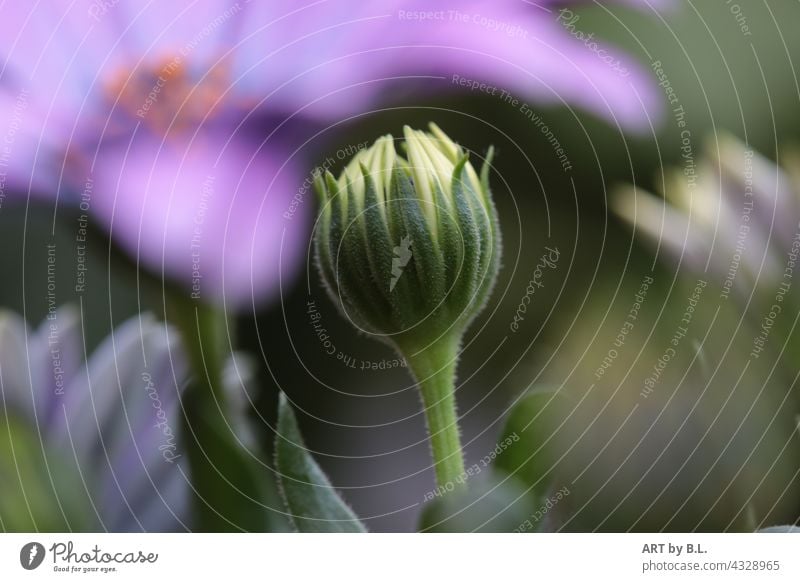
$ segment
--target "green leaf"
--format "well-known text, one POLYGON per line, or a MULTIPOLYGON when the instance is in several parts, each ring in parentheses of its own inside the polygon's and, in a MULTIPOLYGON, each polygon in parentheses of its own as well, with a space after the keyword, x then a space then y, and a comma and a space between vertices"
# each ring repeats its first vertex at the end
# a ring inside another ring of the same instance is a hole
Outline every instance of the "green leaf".
POLYGON ((276 446, 276 465, 279 476, 279 481, 291 519, 299 532, 366 532, 365 527, 337 493, 321 469, 305 447, 294 413, 285 395, 281 392, 279 404, 278 431, 276 446))
POLYGON ((468 488, 446 493, 440 498, 426 503, 421 514, 419 532, 453 533, 472 532, 499 533, 519 531, 522 524, 534 514, 536 507, 534 500, 515 478, 500 474, 493 474, 488 467, 481 475, 468 481, 468 488))
POLYGON ((58 455, 44 449, 37 434, 27 425, 10 416, 7 420, 0 420, 0 481, 3 489, 0 498, 0 530, 7 532, 46 532, 81 531, 99 527, 89 522, 93 513, 89 500, 82 494, 84 490, 75 467, 61 461, 58 455))
POLYGON ((553 448, 553 420, 557 416, 559 396, 550 388, 538 388, 523 396, 513 408, 506 423, 502 436, 519 441, 497 458, 496 467, 523 482, 536 497, 546 496, 554 477, 554 463, 551 452, 553 448))

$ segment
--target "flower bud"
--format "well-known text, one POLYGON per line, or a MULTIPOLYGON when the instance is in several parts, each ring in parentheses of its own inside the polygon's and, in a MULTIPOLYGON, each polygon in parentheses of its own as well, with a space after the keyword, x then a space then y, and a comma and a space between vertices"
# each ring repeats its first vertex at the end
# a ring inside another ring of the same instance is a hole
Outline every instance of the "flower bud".
POLYGON ((314 179, 321 206, 315 237, 317 260, 322 276, 335 303, 357 327, 404 350, 421 348, 444 337, 459 339, 469 322, 481 311, 494 284, 500 261, 500 237, 497 216, 487 183, 491 149, 479 178, 466 153, 433 123, 430 134, 404 127, 405 157, 397 153, 392 135, 381 136, 371 147, 360 151, 336 180, 329 172, 314 179))

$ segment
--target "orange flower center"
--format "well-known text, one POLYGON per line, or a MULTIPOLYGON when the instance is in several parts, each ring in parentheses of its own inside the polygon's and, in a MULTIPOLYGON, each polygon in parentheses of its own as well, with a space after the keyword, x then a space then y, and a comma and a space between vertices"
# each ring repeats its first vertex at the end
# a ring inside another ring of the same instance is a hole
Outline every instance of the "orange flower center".
POLYGON ((161 60, 152 67, 141 66, 133 71, 124 70, 114 75, 106 85, 106 95, 115 105, 115 110, 123 112, 135 120, 140 120, 153 130, 163 134, 168 134, 194 127, 205 120, 213 117, 219 110, 220 101, 228 86, 229 76, 227 67, 219 63, 199 77, 188 70, 187 64, 181 55, 161 60))

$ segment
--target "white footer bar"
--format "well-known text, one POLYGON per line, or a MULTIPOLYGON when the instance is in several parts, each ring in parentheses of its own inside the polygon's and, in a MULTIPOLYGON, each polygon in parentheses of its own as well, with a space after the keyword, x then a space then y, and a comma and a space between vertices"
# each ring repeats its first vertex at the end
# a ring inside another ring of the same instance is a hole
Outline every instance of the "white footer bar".
POLYGON ((800 534, 750 534, 326 534, 0 534, 0 580, 168 580, 170 576, 194 576, 203 580, 323 580, 327 582, 420 581, 439 579, 459 581, 482 580, 720 580, 800 580, 800 534))

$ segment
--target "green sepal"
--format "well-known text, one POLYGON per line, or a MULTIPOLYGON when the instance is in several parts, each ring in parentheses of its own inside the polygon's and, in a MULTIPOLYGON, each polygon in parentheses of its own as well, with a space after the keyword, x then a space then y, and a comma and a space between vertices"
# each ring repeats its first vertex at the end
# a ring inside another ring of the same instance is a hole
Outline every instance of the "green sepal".
POLYGON ((420 327, 431 325, 430 315, 431 295, 435 295, 436 282, 443 282, 445 271, 440 250, 433 237, 430 224, 421 206, 408 175, 397 165, 393 172, 390 193, 389 221, 393 228, 393 240, 399 241, 406 236, 410 237, 412 244, 412 256, 398 282, 404 279, 412 279, 404 282, 403 296, 398 299, 404 303, 404 312, 400 314, 404 332, 413 327, 412 334, 420 332, 420 327))
MULTIPOLYGON (((331 182, 335 187, 336 181, 328 171, 325 176, 319 174, 315 175, 314 188, 317 193, 320 205, 320 214, 316 226, 314 241, 317 265, 323 275, 322 279, 336 286, 336 279, 331 255, 329 242, 331 237, 330 229, 333 200, 333 195, 330 190, 331 182)), ((333 294, 338 295, 338 286, 333 294)))
POLYGON ((473 311, 470 306, 481 282, 482 271, 481 262, 485 259, 484 247, 486 243, 484 221, 479 210, 474 207, 475 197, 468 185, 464 176, 465 172, 464 167, 468 160, 467 156, 463 156, 457 164, 454 170, 451 186, 453 199, 452 203, 459 228, 459 239, 457 243, 464 249, 460 268, 451 283, 452 303, 457 312, 452 315, 467 320, 467 314, 473 311))

